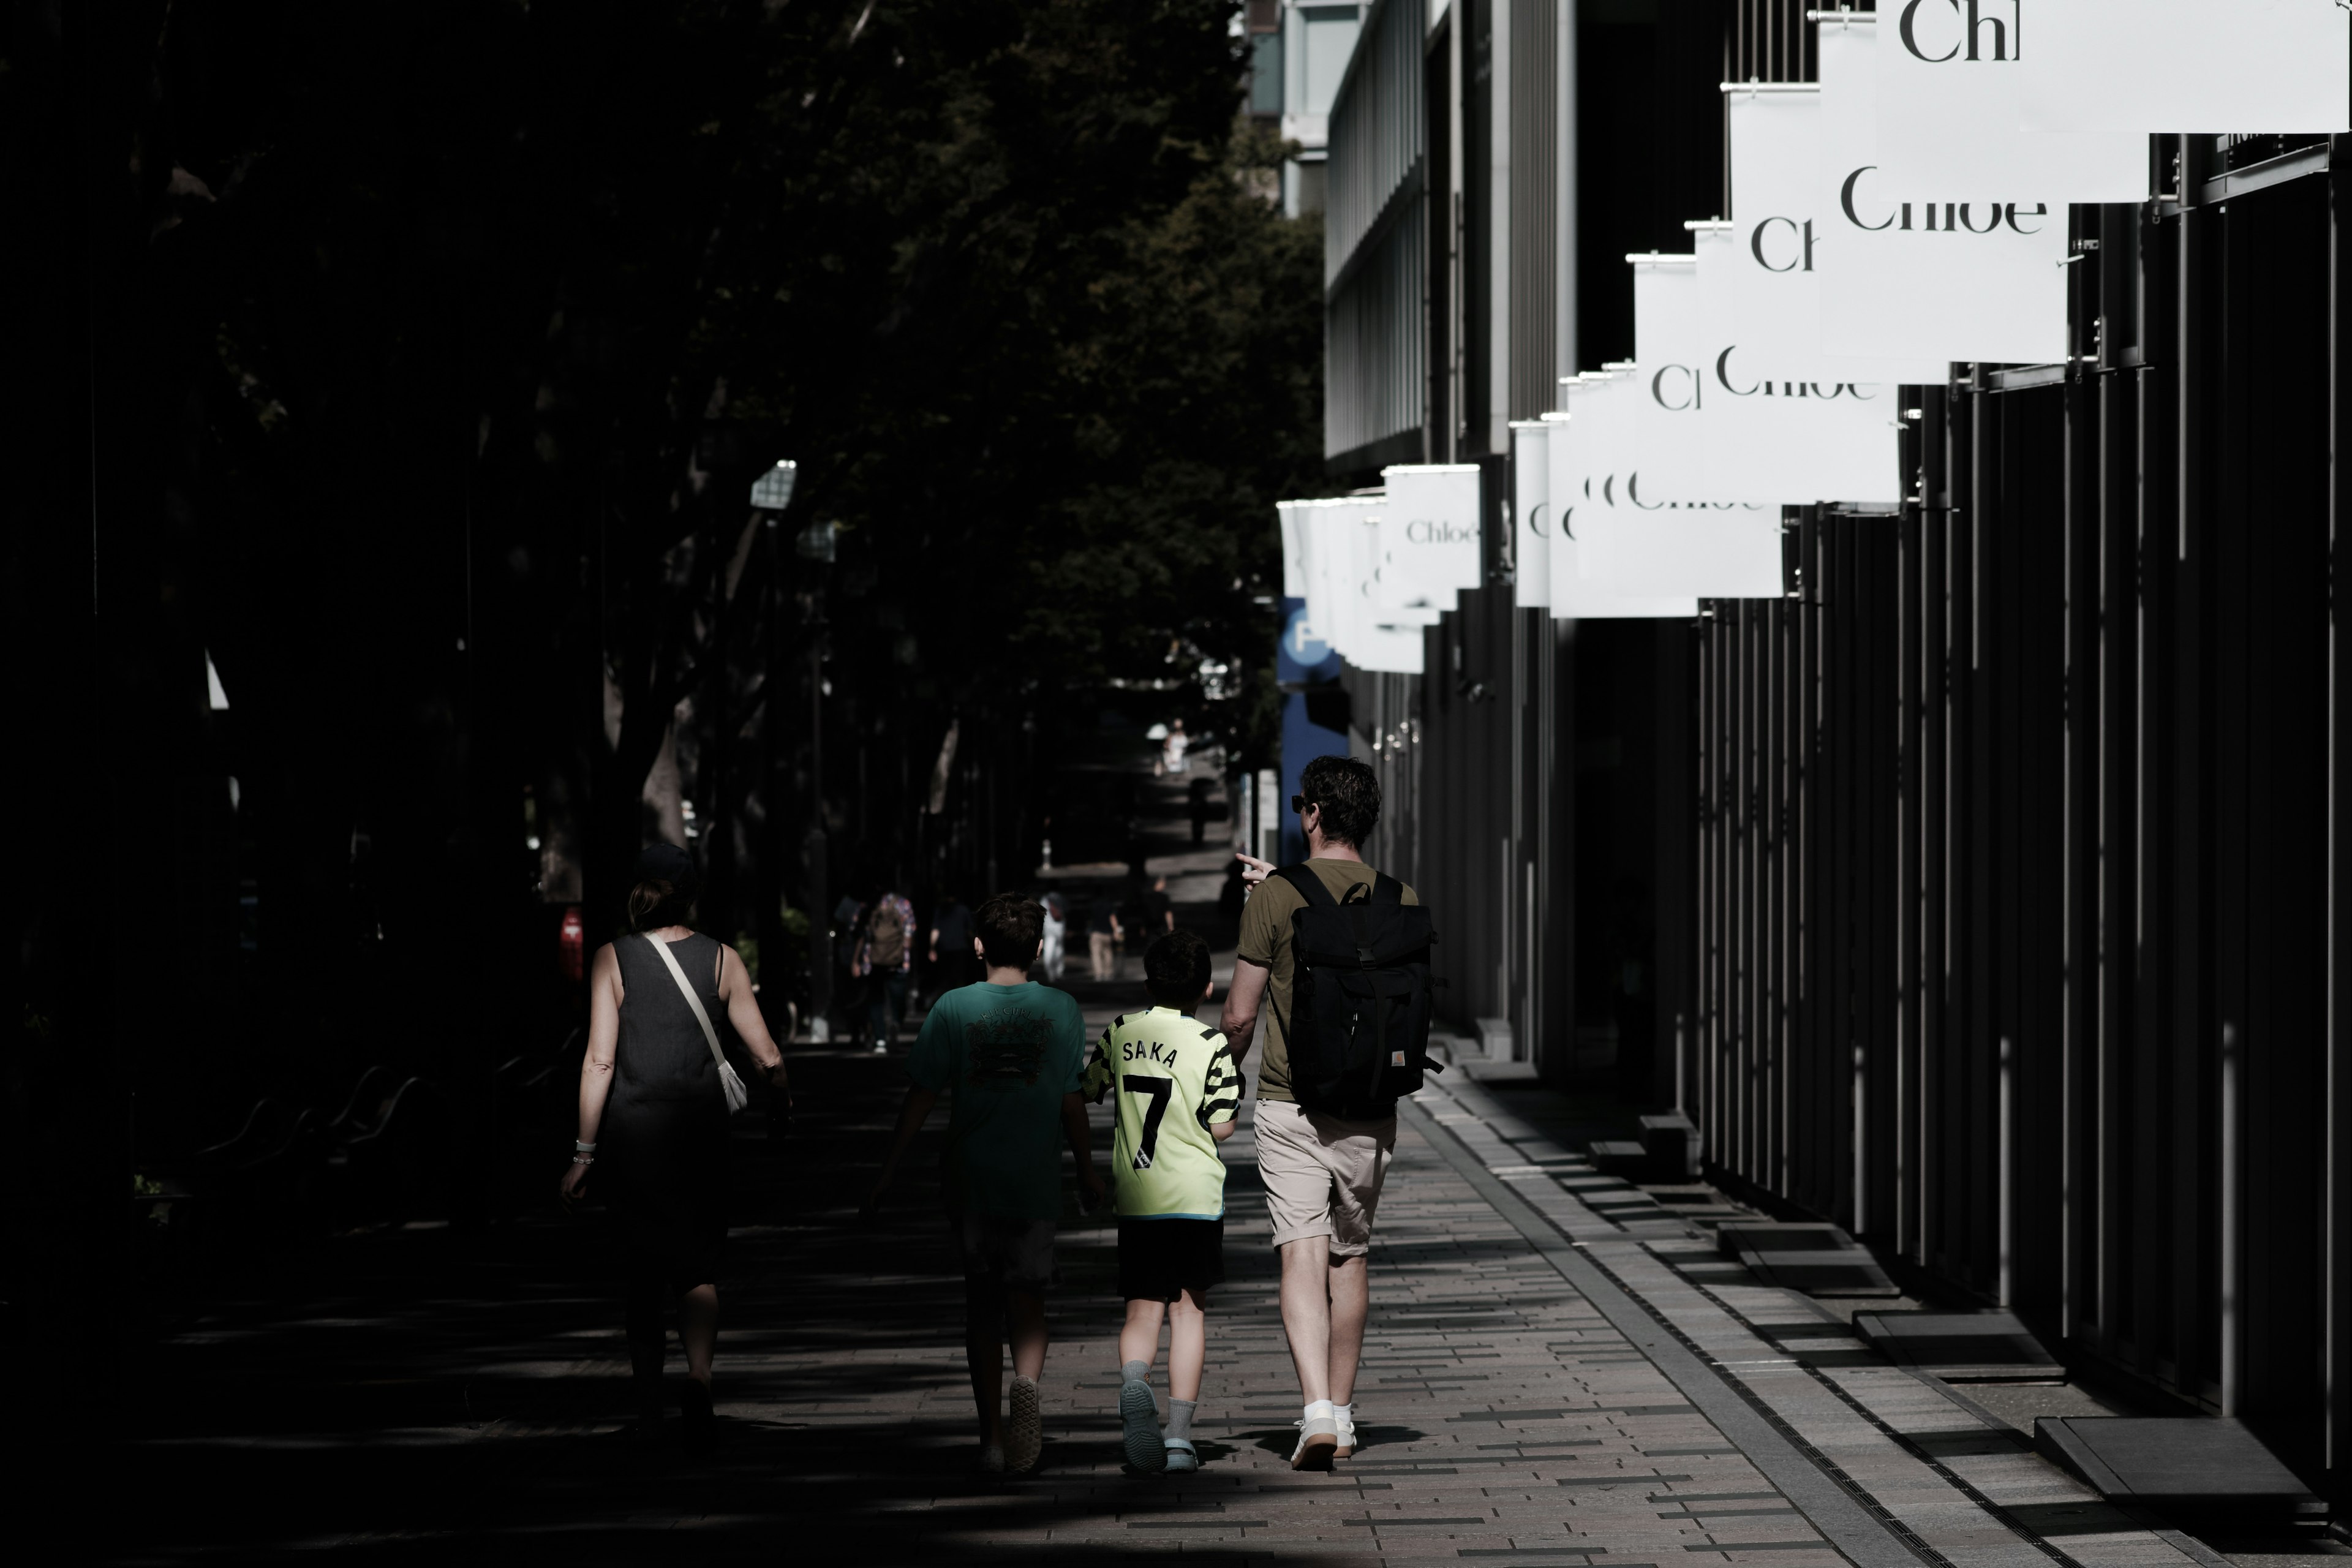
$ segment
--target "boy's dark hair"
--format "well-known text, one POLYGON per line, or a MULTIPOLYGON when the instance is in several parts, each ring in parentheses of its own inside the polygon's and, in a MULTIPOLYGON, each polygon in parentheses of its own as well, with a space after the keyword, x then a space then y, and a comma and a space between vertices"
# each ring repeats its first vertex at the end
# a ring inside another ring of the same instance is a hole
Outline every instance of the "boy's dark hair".
POLYGON ((1320 807, 1320 828, 1325 838, 1360 849, 1379 821, 1381 795, 1377 775, 1368 764, 1341 755, 1325 755, 1311 760, 1302 771, 1299 793, 1307 804, 1320 807))
POLYGON ((1202 998, 1211 977, 1211 954, 1203 939, 1190 931, 1180 930, 1164 933, 1148 946, 1144 957, 1147 991, 1155 1004, 1188 1012, 1202 998))
POLYGON ((1025 969, 1034 959, 1042 934, 1045 913, 1043 907, 1025 896, 1003 892, 990 899, 976 913, 975 919, 987 963, 992 967, 1020 967, 1025 969))

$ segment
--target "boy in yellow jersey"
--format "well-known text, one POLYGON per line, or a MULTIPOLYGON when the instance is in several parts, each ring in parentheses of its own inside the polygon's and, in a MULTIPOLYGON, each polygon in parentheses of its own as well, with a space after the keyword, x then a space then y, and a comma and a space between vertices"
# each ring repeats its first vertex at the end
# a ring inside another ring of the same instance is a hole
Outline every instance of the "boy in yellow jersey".
POLYGON ((1223 1036, 1190 1016, 1211 991, 1210 952, 1198 935, 1179 930, 1161 936, 1145 952, 1144 965, 1152 1007, 1117 1017, 1097 1043, 1086 1074, 1085 1092, 1097 1101, 1112 1094, 1118 1117, 1113 1163, 1118 1228, 1118 1272, 1128 1312, 1119 1341, 1123 1376, 1119 1403, 1127 1457, 1136 1469, 1149 1473, 1197 1470, 1200 1461, 1190 1436, 1205 1358, 1205 1297, 1210 1288, 1223 1282, 1223 1164, 1216 1145, 1233 1134, 1243 1080, 1223 1036), (1165 1314, 1170 1327, 1169 1422, 1162 1434, 1149 1378, 1165 1314))

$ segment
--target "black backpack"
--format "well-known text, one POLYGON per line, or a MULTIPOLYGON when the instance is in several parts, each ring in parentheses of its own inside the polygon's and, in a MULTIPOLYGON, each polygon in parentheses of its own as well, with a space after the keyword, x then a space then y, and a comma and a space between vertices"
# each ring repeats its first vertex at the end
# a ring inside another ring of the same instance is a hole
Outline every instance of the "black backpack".
POLYGON ((1302 1107, 1350 1119, 1375 1119, 1392 1114, 1396 1099, 1420 1089, 1426 1071, 1444 1069, 1428 1059, 1426 1048, 1432 1020, 1430 948, 1435 940, 1426 908, 1402 903, 1402 884, 1384 874, 1349 889, 1345 901, 1337 900, 1311 868, 1295 865, 1274 872, 1299 892, 1306 905, 1292 915, 1293 976, 1289 1016, 1284 1023, 1293 1095, 1302 1107))

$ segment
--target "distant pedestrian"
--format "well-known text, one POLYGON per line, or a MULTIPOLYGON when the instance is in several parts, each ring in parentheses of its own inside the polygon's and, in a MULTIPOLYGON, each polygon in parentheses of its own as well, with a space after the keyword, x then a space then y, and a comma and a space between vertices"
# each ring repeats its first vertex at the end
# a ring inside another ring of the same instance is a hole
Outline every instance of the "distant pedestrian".
POLYGON ((1182 720, 1171 721, 1162 744, 1164 769, 1170 774, 1180 774, 1186 771, 1186 754, 1189 744, 1182 720))
POLYGON ((843 896, 835 908, 829 946, 834 971, 834 1003, 846 1021, 852 1048, 865 1047, 868 1019, 866 999, 870 984, 855 968, 859 932, 872 902, 872 890, 863 889, 843 896))
POLYGON ((1112 1173, 1117 1200, 1119 1289, 1127 1307, 1119 1344, 1122 1380, 1118 1405, 1128 1461, 1142 1472, 1196 1470, 1200 1462, 1191 1437, 1205 1362, 1206 1295, 1225 1278, 1222 1255, 1225 1168, 1216 1147, 1234 1132, 1243 1080, 1223 1037, 1191 1016, 1212 992, 1211 954, 1203 940, 1186 931, 1159 937, 1143 959, 1150 1007, 1116 1017, 1097 1046, 1085 1081, 1094 1101, 1111 1096, 1117 1118, 1112 1173), (1170 1352, 1168 1424, 1162 1433, 1149 1381, 1164 1315, 1168 1322, 1170 1352))
POLYGON ((726 1233, 730 1110, 711 1019, 722 1012, 778 1095, 789 1098, 784 1064, 761 1015, 745 967, 732 949, 689 928, 699 878, 685 850, 662 843, 641 854, 627 907, 635 933, 598 950, 590 974, 591 1025, 582 1072, 576 1151, 559 1189, 567 1205, 592 1190, 610 1203, 621 1258, 640 1438, 657 1433, 663 1412, 664 1299, 676 1298, 688 1379, 681 1393, 682 1442, 690 1453, 709 1452, 716 1435, 711 1384, 718 1315, 716 1279, 726 1233))
POLYGON ((1077 1005, 1067 994, 1028 982, 1041 946, 1042 908, 1026 897, 1001 893, 981 907, 976 921, 986 963, 984 981, 942 996, 927 1016, 907 1064, 911 1080, 895 1135, 863 1213, 875 1213, 901 1160, 940 1094, 952 1089, 941 1192, 951 1232, 958 1239, 965 1276, 967 1360, 981 1426, 982 1471, 1024 1473, 1037 1462, 1043 1438, 1038 1384, 1047 1347, 1043 1297, 1055 1280, 1055 1230, 1063 1207, 1059 1142, 1068 1142, 1089 1206, 1100 1200, 1105 1185, 1092 1164, 1082 1084, 1087 1036, 1077 1005), (1014 1371, 1007 1415, 1000 1410, 1003 1345, 1010 1340, 1014 1371))
POLYGON ((1042 958, 1045 984, 1059 986, 1066 976, 1066 939, 1067 918, 1067 904, 1058 891, 1049 889, 1039 900, 1045 910, 1043 928, 1042 958))
POLYGON ((1116 978, 1118 946, 1123 935, 1123 927, 1115 902, 1105 893, 1097 892, 1090 905, 1087 931, 1091 978, 1098 984, 1108 984, 1116 978))
POLYGON ((1357 1443, 1352 1398, 1369 1308, 1368 1254, 1373 1219, 1396 1140, 1395 1085, 1420 1086, 1428 1026, 1427 931, 1414 890, 1363 864, 1360 849, 1379 820, 1379 779, 1368 764, 1329 755, 1307 763, 1295 801, 1310 858, 1271 876, 1268 864, 1243 856, 1260 881, 1242 912, 1236 967, 1221 1021, 1237 1060, 1245 1060, 1265 1004, 1271 1004, 1254 1121, 1259 1170, 1281 1266, 1281 1313, 1305 1403, 1294 1468, 1319 1468, 1351 1455, 1357 1443), (1339 918, 1337 947, 1346 950, 1341 970, 1302 964, 1297 933, 1339 918), (1413 962, 1392 964, 1382 944, 1405 929, 1419 932, 1413 962))
POLYGON ((887 888, 864 911, 852 962, 853 973, 867 978, 868 1034, 876 1055, 887 1052, 905 1016, 913 961, 915 917, 910 902, 887 888))
POLYGON ((971 983, 975 975, 974 931, 971 915, 951 891, 942 891, 934 912, 929 941, 929 960, 931 974, 929 994, 935 997, 971 983))
POLYGON ((1139 928, 1133 938, 1140 943, 1146 943, 1175 930, 1171 901, 1168 893, 1168 879, 1164 874, 1153 878, 1134 897, 1135 924, 1139 928))

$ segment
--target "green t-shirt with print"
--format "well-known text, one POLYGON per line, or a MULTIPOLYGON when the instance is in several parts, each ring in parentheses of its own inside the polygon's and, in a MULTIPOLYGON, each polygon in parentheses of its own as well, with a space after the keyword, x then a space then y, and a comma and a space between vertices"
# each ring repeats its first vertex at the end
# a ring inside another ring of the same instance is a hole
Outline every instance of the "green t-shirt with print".
POLYGON ((1064 1096, 1081 1088, 1087 1043, 1078 1005, 1065 992, 1032 983, 1008 986, 981 982, 941 995, 926 1018, 908 1061, 908 1074, 919 1087, 951 1096, 947 1145, 942 1164, 942 1197, 950 1214, 1030 1219, 1056 1219, 1062 1211, 1061 1106, 1064 1096))

